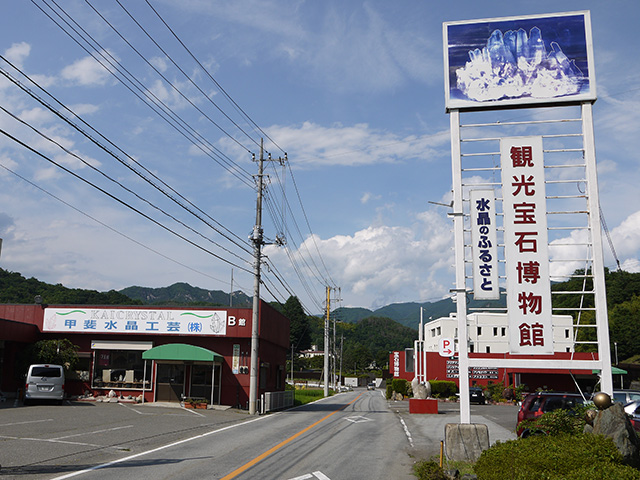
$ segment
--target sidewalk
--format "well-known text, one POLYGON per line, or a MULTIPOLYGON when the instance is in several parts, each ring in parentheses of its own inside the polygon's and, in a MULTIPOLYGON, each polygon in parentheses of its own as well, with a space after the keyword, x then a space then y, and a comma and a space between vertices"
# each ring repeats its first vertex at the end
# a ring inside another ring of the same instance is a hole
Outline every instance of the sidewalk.
MULTIPOLYGON (((390 411, 397 415, 404 426, 411 446, 407 452, 415 458, 426 459, 434 457, 439 457, 441 444, 444 440, 445 424, 456 424, 460 422, 459 403, 438 402, 438 414, 409 414, 409 400, 402 401, 387 401, 390 411)), ((481 415, 471 415, 471 423, 483 424, 487 425, 489 434, 489 441, 492 446, 497 441, 504 441, 516 439, 515 431, 512 431, 481 415)), ((514 409, 514 418, 518 410, 514 409)))

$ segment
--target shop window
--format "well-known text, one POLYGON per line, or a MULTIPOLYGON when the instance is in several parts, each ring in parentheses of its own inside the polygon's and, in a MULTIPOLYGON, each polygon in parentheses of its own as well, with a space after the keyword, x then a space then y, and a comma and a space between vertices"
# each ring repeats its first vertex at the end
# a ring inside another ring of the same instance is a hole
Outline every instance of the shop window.
MULTIPOLYGON (((143 389, 144 369, 144 362, 142 358, 143 351, 139 350, 96 350, 93 377, 93 388, 114 389, 143 389)), ((146 383, 145 388, 149 389, 151 385, 151 362, 147 362, 146 383)))
POLYGON ((405 372, 413 372, 414 370, 414 358, 415 354, 413 348, 409 348, 405 349, 405 372))
POLYGON ((215 384, 214 399, 211 398, 212 384, 212 365, 207 365, 195 364, 191 370, 191 383, 190 396, 193 397, 205 398, 212 404, 216 403, 218 395, 217 393, 220 383, 220 365, 216 365, 214 378, 215 384))

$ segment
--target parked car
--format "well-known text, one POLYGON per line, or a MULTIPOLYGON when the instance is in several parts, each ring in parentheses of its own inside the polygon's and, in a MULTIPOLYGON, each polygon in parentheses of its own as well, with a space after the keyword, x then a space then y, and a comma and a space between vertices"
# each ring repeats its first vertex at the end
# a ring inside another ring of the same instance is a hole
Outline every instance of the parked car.
POLYGON ((556 392, 536 392, 528 395, 523 401, 518 412, 516 429, 518 436, 526 437, 534 432, 526 428, 522 428, 520 425, 522 421, 536 418, 541 416, 545 413, 561 409, 572 410, 578 405, 584 405, 585 401, 582 395, 576 393, 556 392))
POLYGON ((36 364, 29 367, 26 378, 23 404, 27 405, 37 400, 54 400, 61 404, 64 398, 65 388, 65 377, 63 367, 59 365, 49 364, 36 364))
POLYGON ((486 403, 486 399, 483 391, 482 388, 478 387, 470 387, 469 390, 470 403, 475 403, 484 405, 486 403))
POLYGON ((624 410, 628 415, 631 423, 634 429, 638 432, 640 432, 640 400, 636 400, 629 403, 624 406, 624 410))
POLYGON ((613 390, 613 401, 622 403, 624 405, 637 400, 640 400, 640 391, 634 390, 613 390))

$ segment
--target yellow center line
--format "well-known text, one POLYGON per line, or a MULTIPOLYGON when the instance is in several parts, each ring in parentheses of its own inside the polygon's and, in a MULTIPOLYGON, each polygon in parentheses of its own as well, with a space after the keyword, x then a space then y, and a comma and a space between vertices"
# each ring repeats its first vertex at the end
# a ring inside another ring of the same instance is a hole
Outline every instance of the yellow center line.
POLYGON ((324 417, 273 447, 265 452, 222 478, 221 480, 230 480, 247 470, 295 439, 330 417, 334 414, 342 410, 356 401, 363 394, 361 393, 353 400, 339 409, 328 414, 324 417))

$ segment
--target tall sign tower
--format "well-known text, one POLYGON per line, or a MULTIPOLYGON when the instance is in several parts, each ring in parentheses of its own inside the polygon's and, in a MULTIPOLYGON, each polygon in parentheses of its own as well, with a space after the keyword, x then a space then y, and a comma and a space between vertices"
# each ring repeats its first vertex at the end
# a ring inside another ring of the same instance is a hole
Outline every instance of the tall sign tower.
POLYGON ((495 367, 537 369, 592 369, 601 372, 601 390, 612 394, 611 366, 592 112, 596 91, 589 11, 555 14, 450 22, 443 24, 446 110, 450 116, 453 182, 453 211, 456 263, 456 286, 452 291, 457 304, 461 423, 470 423, 469 392, 469 367, 495 367), (489 358, 470 349, 467 327, 467 300, 467 296, 489 301, 506 294, 506 309, 496 309, 508 313, 509 347, 503 358, 489 358), (562 333, 554 325, 554 314, 572 313, 574 346, 583 345, 594 351, 593 360, 557 360, 555 341, 562 333), (558 292, 551 288, 551 282, 571 280, 576 287, 558 292), (553 307, 553 298, 560 293, 566 300, 562 308, 553 307))

